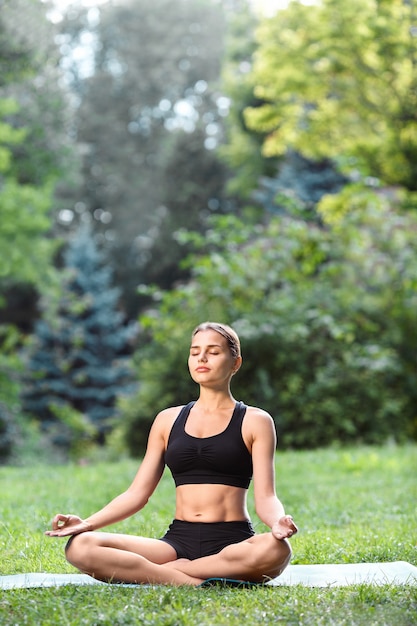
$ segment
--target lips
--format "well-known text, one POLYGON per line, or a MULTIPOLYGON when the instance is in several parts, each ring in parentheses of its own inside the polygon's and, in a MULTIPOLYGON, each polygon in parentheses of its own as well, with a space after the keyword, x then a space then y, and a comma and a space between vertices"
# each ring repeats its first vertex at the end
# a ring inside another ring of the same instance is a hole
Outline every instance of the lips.
POLYGON ((201 367, 196 368, 196 372, 206 372, 210 371, 210 369, 206 367, 201 366, 201 367))

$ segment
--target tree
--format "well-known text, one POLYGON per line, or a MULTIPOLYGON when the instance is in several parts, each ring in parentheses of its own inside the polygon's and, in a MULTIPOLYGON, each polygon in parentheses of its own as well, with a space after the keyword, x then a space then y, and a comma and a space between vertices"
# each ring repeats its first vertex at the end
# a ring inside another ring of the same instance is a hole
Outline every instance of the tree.
POLYGON ((50 287, 53 275, 53 258, 59 244, 55 228, 62 206, 57 199, 57 187, 70 179, 76 171, 73 145, 70 136, 71 114, 62 74, 58 64, 59 56, 55 42, 56 30, 46 17, 47 4, 36 0, 4 0, 0 16, 0 65, 3 70, 0 77, 0 196, 3 228, 0 233, 3 260, 0 282, 2 294, 1 322, 13 323, 26 332, 30 332, 33 320, 36 315, 36 302, 39 293, 50 287))
POLYGON ((307 220, 320 221, 321 217, 317 207, 324 196, 337 194, 349 180, 337 172, 334 164, 328 158, 320 161, 313 161, 306 159, 296 152, 288 152, 280 164, 275 176, 263 176, 259 179, 258 188, 252 194, 253 198, 268 212, 274 214, 297 214, 307 220))
POLYGON ((234 192, 246 202, 249 198, 252 203, 250 207, 245 207, 245 218, 257 221, 264 219, 265 213, 281 214, 287 212, 289 204, 307 219, 318 221, 320 218, 316 210, 317 203, 324 194, 337 192, 348 180, 337 171, 335 165, 329 158, 322 158, 318 161, 306 158, 294 150, 288 150, 285 155, 266 155, 262 153, 262 144, 266 137, 266 133, 248 126, 245 115, 245 110, 259 108, 267 102, 255 94, 256 85, 254 72, 252 70, 257 47, 255 34, 258 23, 244 1, 238 13, 233 17, 228 34, 228 44, 222 73, 224 90, 232 100, 229 116, 226 121, 226 142, 221 147, 221 155, 233 172, 227 189, 234 192))
POLYGON ((220 148, 220 153, 223 159, 231 169, 233 174, 228 184, 229 191, 236 194, 241 198, 248 199, 256 187, 260 176, 270 176, 275 175, 278 159, 264 156, 261 150, 264 135, 248 128, 244 116, 244 110, 248 107, 258 107, 263 102, 255 95, 252 72, 253 56, 256 49, 255 30, 259 22, 247 1, 239 2, 229 19, 226 43, 225 56, 222 66, 222 86, 225 92, 231 100, 230 112, 225 122, 226 140, 220 148))
POLYGON ((6 459, 21 434, 19 421, 20 405, 19 399, 21 362, 19 352, 23 339, 16 327, 28 331, 35 313, 37 293, 52 288, 54 284, 52 261, 57 245, 51 236, 54 180, 62 163, 59 139, 63 135, 51 121, 56 119, 55 113, 64 109, 63 100, 58 98, 57 77, 50 54, 53 38, 45 16, 45 8, 41 3, 28 0, 2 1, 0 16, 0 245, 1 253, 0 288, 0 457, 6 459), (41 106, 38 101, 43 98, 41 106))
POLYGON ((266 135, 262 150, 266 156, 280 156, 293 149, 314 160, 335 159, 343 173, 377 178, 387 185, 400 185, 411 191, 417 191, 417 48, 415 3, 401 0, 353 0, 347 3, 339 0, 325 0, 311 6, 292 1, 287 9, 262 22, 257 33, 258 48, 255 55, 251 79, 255 86, 254 95, 264 103, 246 110, 245 120, 250 128, 266 135))
POLYGON ((131 347, 133 328, 124 324, 122 314, 118 310, 119 290, 111 286, 111 269, 103 263, 103 257, 92 238, 88 228, 83 228, 71 241, 64 255, 63 289, 56 313, 51 320, 44 318, 38 321, 35 328, 35 341, 28 360, 24 401, 25 410, 39 420, 45 430, 51 432, 54 443, 68 449, 82 437, 95 433, 98 441, 102 443, 116 418, 115 404, 118 396, 129 391, 132 382, 127 360, 131 347), (68 429, 57 428, 57 424, 64 422, 68 429))
POLYGON ((2 227, 0 231, 0 245, 2 252, 2 266, 0 276, 3 295, 10 284, 16 283, 43 284, 56 246, 48 236, 52 223, 50 215, 54 178, 59 160, 56 144, 49 143, 42 148, 40 137, 44 136, 48 127, 56 142, 58 133, 44 122, 53 109, 44 101, 41 106, 36 106, 34 94, 36 89, 40 96, 40 82, 44 93, 48 83, 46 79, 50 65, 47 61, 52 33, 35 46, 35 31, 43 35, 47 32, 45 10, 38 4, 24 0, 16 0, 16 2, 5 2, 0 15, 0 65, 3 69, 0 80, 0 207, 2 227), (31 117, 36 109, 37 116, 31 117))
POLYGON ((353 206, 350 198, 346 199, 347 206, 339 221, 323 227, 289 215, 272 219, 268 224, 254 228, 230 216, 217 219, 203 241, 193 234, 194 241, 211 252, 192 258, 192 280, 169 294, 156 292, 155 308, 141 318, 143 337, 135 358, 141 367, 139 392, 125 407, 129 446, 133 454, 140 454, 148 427, 156 411, 168 405, 182 404, 196 392, 194 383, 187 378, 185 358, 191 328, 204 319, 220 320, 235 326, 242 339, 244 366, 234 380, 234 394, 248 403, 262 406, 276 418, 280 437, 286 446, 313 447, 339 442, 381 442, 390 437, 400 441, 417 435, 415 420, 416 390, 414 385, 415 375, 417 265, 416 244, 417 222, 414 212, 404 216, 391 207, 385 197, 366 191, 353 206), (185 368, 177 368, 180 358, 185 368))
POLYGON ((45 14, 46 8, 42 3, 29 0, 5 0, 0 16, 0 66, 3 70, 0 77, 0 206, 2 225, 0 233, 0 244, 2 251, 2 266, 0 274, 2 297, 0 318, 3 323, 18 320, 27 331, 32 320, 21 320, 21 313, 8 306, 22 288, 26 301, 25 309, 33 311, 33 306, 28 306, 28 297, 31 292, 31 305, 36 298, 36 290, 42 291, 51 283, 52 261, 58 242, 53 240, 54 210, 54 194, 58 176, 62 176, 69 168, 70 143, 66 134, 69 122, 68 108, 60 82, 61 76, 57 67, 57 52, 54 43, 54 31, 45 14))
POLYGON ((99 14, 71 12, 62 27, 68 48, 89 37, 92 53, 90 76, 79 76, 80 65, 73 66, 74 83, 80 103, 77 115, 77 138, 83 148, 82 182, 73 199, 74 216, 89 212, 114 265, 118 281, 124 292, 124 302, 131 316, 136 315, 139 304, 136 292, 137 285, 152 280, 166 286, 184 275, 179 268, 181 250, 172 234, 186 223, 196 230, 204 230, 207 212, 229 210, 224 197, 225 166, 220 167, 214 149, 222 135, 222 122, 227 111, 228 102, 219 91, 217 83, 223 47, 224 20, 221 7, 216 3, 161 0, 136 2, 102 5, 99 14))

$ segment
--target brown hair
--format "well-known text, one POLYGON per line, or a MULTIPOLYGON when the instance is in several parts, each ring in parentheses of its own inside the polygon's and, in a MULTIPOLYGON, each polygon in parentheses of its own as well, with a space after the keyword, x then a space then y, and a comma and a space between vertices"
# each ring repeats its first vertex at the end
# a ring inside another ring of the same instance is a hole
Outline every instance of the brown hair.
POLYGON ((226 339, 232 356, 236 358, 241 356, 240 340, 237 334, 230 326, 220 323, 207 321, 198 325, 192 332, 192 339, 200 331, 212 330, 222 335, 226 339))

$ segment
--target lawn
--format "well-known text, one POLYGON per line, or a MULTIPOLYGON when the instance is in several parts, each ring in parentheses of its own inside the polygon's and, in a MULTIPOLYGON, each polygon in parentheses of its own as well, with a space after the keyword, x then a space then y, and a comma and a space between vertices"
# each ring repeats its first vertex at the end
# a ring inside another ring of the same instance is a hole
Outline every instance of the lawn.
MULTIPOLYGON (((351 587, 320 589, 296 587, 241 589, 216 589, 149 587, 126 588, 118 586, 20 590, 2 592, 0 603, 0 623, 5 626, 30 624, 43 625, 112 625, 135 624, 169 626, 278 624, 322 626, 347 625, 410 626, 417 623, 417 587, 355 585, 351 587)), ((416 518, 417 486, 417 446, 383 446, 294 452, 278 452, 276 462, 277 492, 300 527, 300 533, 292 539, 294 554, 293 563, 347 563, 371 561, 375 562, 404 560, 417 565, 417 531, 416 518)), ((137 468, 137 462, 124 460, 119 463, 106 463, 83 466, 38 466, 30 468, 0 468, 0 501, 2 574, 29 572, 75 572, 63 557, 64 540, 45 537, 43 533, 55 512, 71 512, 85 516, 99 508, 128 485, 137 468)), ((112 527, 111 531, 160 536, 172 518, 174 503, 173 483, 169 475, 165 476, 146 509, 132 518, 112 527)), ((258 532, 264 530, 253 512, 252 497, 250 492, 249 505, 258 532)))

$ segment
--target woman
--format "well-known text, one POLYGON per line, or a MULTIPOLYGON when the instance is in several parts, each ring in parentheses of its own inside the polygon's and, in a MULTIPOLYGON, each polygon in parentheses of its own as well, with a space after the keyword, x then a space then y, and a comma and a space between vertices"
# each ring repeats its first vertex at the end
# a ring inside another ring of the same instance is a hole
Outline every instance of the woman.
POLYGON ((230 391, 231 378, 240 368, 242 362, 239 339, 234 330, 223 324, 207 322, 199 325, 193 332, 188 363, 190 374, 200 388, 198 400, 183 407, 171 407, 158 414, 151 428, 146 454, 130 487, 99 511, 84 520, 77 516, 59 514, 54 517, 51 530, 45 534, 55 537, 71 536, 66 548, 66 559, 81 571, 103 581, 180 585, 197 585, 209 577, 231 578, 255 582, 262 582, 279 575, 290 561, 291 550, 287 539, 298 531, 291 516, 287 515, 275 492, 274 477, 275 428, 271 417, 265 411, 236 402, 230 391), (155 539, 95 531, 133 515, 144 507, 160 481, 165 465, 170 468, 176 485, 176 504, 175 519, 162 539, 155 539), (247 490, 253 474, 256 514, 272 531, 255 536, 246 506, 247 490))

